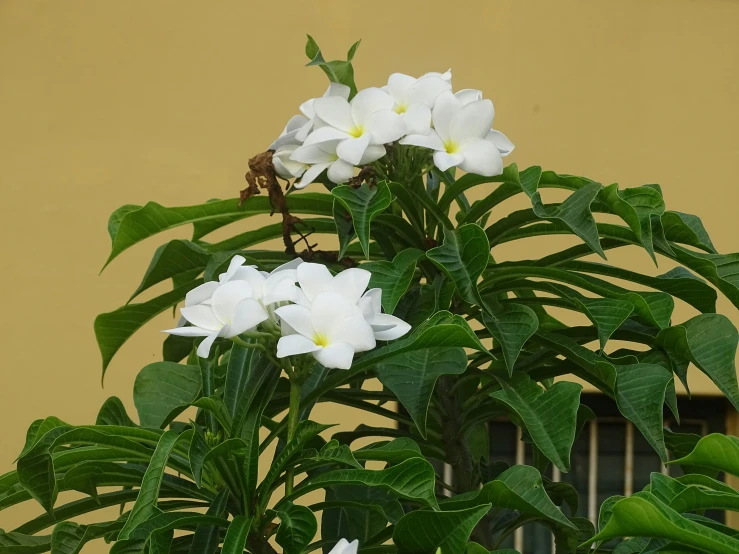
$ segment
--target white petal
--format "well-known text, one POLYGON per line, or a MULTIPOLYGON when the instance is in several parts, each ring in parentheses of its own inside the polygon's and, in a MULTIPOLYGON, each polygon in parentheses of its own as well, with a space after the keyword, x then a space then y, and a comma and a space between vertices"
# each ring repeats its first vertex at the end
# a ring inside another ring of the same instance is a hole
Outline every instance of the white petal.
POLYGON ((284 165, 282 161, 277 157, 273 155, 273 165, 275 169, 276 174, 280 177, 284 179, 289 179, 293 178, 291 172, 284 165))
POLYGON ((310 164, 325 163, 334 161, 336 159, 336 155, 328 152, 322 147, 324 143, 319 144, 314 144, 306 145, 296 148, 291 155, 291 159, 300 162, 310 164))
POLYGON ((373 330, 369 323, 361 316, 352 315, 338 320, 334 322, 333 326, 328 333, 328 337, 331 345, 337 342, 350 344, 353 348, 355 352, 363 352, 375 348, 376 344, 375 335, 373 330))
MULTIPOLYGON (((342 538, 337 543, 328 554, 346 554, 345 548, 350 544, 346 539, 342 538)), ((354 541, 357 542, 359 541, 354 541)))
POLYGON ((400 73, 395 73, 390 75, 387 86, 387 91, 398 105, 407 105, 408 101, 408 93, 410 88, 418 81, 413 77, 400 73))
POLYGON ((311 300, 307 297, 305 293, 299 286, 296 290, 296 298, 295 302, 296 304, 310 308, 311 304, 311 300))
POLYGON ((357 303, 364 293, 368 285, 372 275, 369 271, 359 268, 349 268, 337 274, 333 279, 326 290, 332 291, 340 294, 353 304, 357 303))
POLYGON ((268 314, 262 305, 256 300, 248 298, 239 302, 234 308, 230 327, 225 337, 230 338, 238 335, 252 329, 262 322, 268 319, 268 314))
POLYGON ((451 121, 455 114, 462 106, 461 102, 449 91, 444 91, 436 99, 432 112, 432 120, 435 129, 444 142, 449 138, 449 129, 451 121))
POLYGON ((385 110, 392 110, 395 104, 394 100, 387 92, 375 87, 371 87, 358 92, 351 102, 351 115, 355 125, 364 125, 370 115, 376 111, 385 110))
POLYGON ((352 136, 345 131, 329 126, 322 126, 324 127, 315 128, 306 138, 302 146, 307 146, 313 144, 318 144, 331 141, 343 140, 352 136))
POLYGON ((390 143, 395 141, 402 137, 406 132, 406 127, 402 117, 392 110, 379 110, 367 117, 365 124, 365 133, 369 132, 371 136, 371 143, 377 145, 390 143))
POLYGON ((367 164, 377 160, 383 157, 387 153, 384 145, 374 145, 370 144, 367 148, 361 160, 359 165, 367 164))
POLYGON ((353 358, 354 351, 351 345, 347 343, 334 343, 329 346, 313 352, 314 358, 326 368, 329 369, 335 368, 342 369, 350 369, 353 358))
POLYGON ((500 175, 503 171, 503 166, 501 154, 495 145, 491 142, 484 139, 470 139, 460 145, 460 152, 464 157, 464 161, 458 166, 463 170, 469 173, 473 173, 484 176, 491 176, 500 175))
POLYGON ((294 187, 297 189, 301 189, 304 188, 315 181, 316 178, 325 170, 329 167, 330 163, 323 163, 321 164, 316 164, 309 167, 302 176, 299 182, 294 183, 294 187))
POLYGON ((210 350, 215 340, 218 336, 217 332, 209 335, 200 343, 196 351, 198 356, 202 358, 208 358, 209 356, 210 350))
POLYGON ((227 271, 219 275, 219 282, 224 283, 230 280, 230 279, 235 273, 246 261, 244 257, 239 255, 235 255, 231 260, 228 267, 227 271))
POLYGON ((312 120, 315 116, 314 101, 316 100, 313 98, 306 101, 299 106, 299 109, 304 115, 308 120, 312 120))
POLYGON ((328 87, 325 93, 324 92, 324 97, 329 96, 337 96, 342 98, 348 100, 350 93, 350 87, 341 83, 331 82, 328 87))
POLYGON ((161 331, 163 332, 175 335, 182 336, 194 337, 203 336, 207 336, 213 333, 213 331, 193 326, 189 326, 187 327, 179 327, 172 329, 161 331))
POLYGON ((244 299, 251 298, 252 294, 252 287, 245 281, 234 281, 232 280, 221 285, 214 293, 212 303, 212 310, 216 317, 224 324, 231 323, 236 305, 244 299))
POLYGON ((219 331, 223 326, 223 322, 218 319, 214 313, 213 308, 209 305, 200 304, 181 308, 180 313, 193 325, 212 332, 215 331, 219 331))
POLYGON ((394 340, 401 337, 410 331, 411 327, 408 323, 396 317, 389 314, 377 314, 372 322, 373 329, 377 325, 390 326, 389 329, 379 331, 375 330, 374 335, 377 340, 394 340))
POLYGON ((352 117, 353 111, 346 99, 338 96, 329 96, 327 97, 319 98, 315 100, 313 106, 318 117, 329 125, 335 128, 349 133, 355 126, 355 122, 352 117))
POLYGON ((382 310, 381 297, 382 299, 382 289, 378 288, 374 288, 369 290, 364 294, 362 298, 367 298, 371 301, 374 313, 380 313, 382 310))
POLYGON ((423 77, 432 76, 441 78, 448 82, 450 82, 452 78, 452 74, 451 69, 448 69, 447 71, 443 73, 435 72, 429 72, 423 75, 423 77))
POLYGON ((297 269, 297 273, 298 281, 302 290, 305 294, 308 300, 312 301, 316 295, 323 291, 333 280, 333 276, 325 265, 314 263, 303 263, 297 269))
POLYGON ((210 281, 203 284, 188 292, 185 298, 185 306, 190 306, 198 304, 211 299, 214 291, 219 287, 219 283, 215 281, 210 281))
POLYGON ((279 147, 292 144, 297 144, 301 142, 297 137, 299 130, 295 130, 290 132, 281 134, 268 148, 268 150, 277 150, 279 147))
POLYGON ((338 156, 345 161, 353 165, 358 165, 370 142, 371 136, 369 132, 363 132, 362 135, 357 138, 348 138, 338 143, 336 151, 338 156))
MULTIPOLYGON (((349 302, 345 296, 336 292, 326 291, 319 294, 313 299, 310 310, 310 317, 313 328, 317 333, 328 337, 336 323, 341 320, 354 315, 354 303, 349 302)), ((292 321, 287 322, 294 327, 292 321)), ((297 330, 302 333, 298 328, 297 330)))
POLYGON ((304 124, 308 122, 308 118, 302 115, 297 114, 291 117, 282 133, 285 134, 296 131, 301 128, 304 124))
POLYGON ((279 266, 274 269, 271 273, 275 274, 281 271, 288 270, 295 270, 300 265, 305 262, 300 258, 296 258, 279 266))
POLYGON ((354 165, 339 159, 329 166, 327 176, 333 183, 340 184, 348 182, 354 175, 354 165))
POLYGON ((500 152, 501 156, 505 157, 513 151, 515 147, 513 143, 501 132, 493 129, 491 129, 485 138, 487 140, 493 142, 500 152))
POLYGON ((251 297, 258 299, 262 296, 266 280, 263 274, 255 268, 251 266, 243 266, 237 270, 229 282, 238 281, 245 281, 251 286, 252 292, 251 297))
POLYGON ((268 292, 262 297, 262 304, 268 306, 276 302, 292 301, 293 303, 297 298, 297 288, 295 284, 295 280, 287 277, 279 280, 268 287, 268 292))
POLYGON ((275 310, 275 313, 296 332, 304 336, 311 338, 316 334, 311 321, 311 311, 304 306, 294 304, 281 307, 275 310))
POLYGON ((482 91, 475 89, 463 89, 455 93, 455 97, 464 105, 468 104, 471 102, 482 100, 483 96, 482 91))
POLYGON ((435 130, 431 130, 427 135, 408 135, 400 140, 400 144, 418 146, 440 151, 445 150, 444 144, 438 134, 435 130))
POLYGON ((365 294, 358 302, 357 305, 363 317, 368 323, 372 324, 374 317, 377 312, 375 311, 372 299, 365 294))
POLYGON ((306 122, 302 127, 295 132, 294 139, 300 143, 303 143, 313 128, 315 122, 311 119, 306 122))
POLYGON ((445 171, 451 167, 459 166, 464 160, 464 156, 459 153, 450 154, 444 151, 436 151, 433 157, 435 166, 442 171, 445 171))
POLYGON ((276 355, 279 359, 289 356, 313 352, 320 350, 321 347, 316 345, 313 341, 299 334, 292 334, 294 335, 284 336, 279 339, 277 346, 277 351, 276 355))
POLYGON ((489 99, 485 99, 468 104, 464 106, 456 113, 451 122, 449 133, 451 139, 458 143, 471 138, 477 138, 484 139, 491 128, 494 116, 494 108, 492 103, 489 99))
POLYGON ((425 135, 429 133, 431 124, 431 110, 428 106, 421 104, 412 104, 403 115, 403 120, 406 126, 406 132, 410 135, 418 134, 419 135, 425 135))
POLYGON ((452 90, 449 82, 440 77, 432 76, 424 76, 417 80, 415 84, 410 89, 408 94, 409 104, 415 104, 420 103, 430 108, 434 106, 435 101, 442 92, 452 90))

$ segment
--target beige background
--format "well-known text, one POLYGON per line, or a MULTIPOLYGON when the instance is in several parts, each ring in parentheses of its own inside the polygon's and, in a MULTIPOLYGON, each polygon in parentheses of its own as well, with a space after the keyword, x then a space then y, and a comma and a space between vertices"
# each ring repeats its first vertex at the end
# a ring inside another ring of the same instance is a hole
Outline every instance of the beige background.
MULTIPOLYGON (((0 0, 0 228, 3 244, 0 385, 3 393, 0 405, 0 472, 8 469, 20 449, 26 428, 33 419, 52 414, 72 423, 90 423, 106 396, 117 394, 130 406, 131 388, 138 369, 159 357, 162 329, 172 323, 169 314, 157 318, 124 347, 110 367, 104 389, 100 387, 100 362, 91 325, 96 314, 119 306, 135 288, 162 236, 128 251, 97 276, 110 247, 105 225, 110 212, 124 203, 182 205, 238 195, 249 155, 264 149, 304 99, 321 94, 327 83, 318 68, 304 68, 304 33, 311 32, 330 58, 341 57, 354 39, 363 38, 356 60, 359 86, 382 85, 394 70, 414 74, 453 68, 455 88, 481 88, 496 103, 496 125, 518 145, 510 160, 629 186, 662 183, 670 208, 702 215, 720 252, 738 251, 735 175, 739 172, 739 2, 724 0, 543 1, 405 2, 313 2, 48 0, 0 0)), ((667 263, 655 271, 644 252, 632 248, 611 254, 611 261, 654 273, 670 269, 667 263)), ((497 253, 498 257, 535 257, 555 246, 534 241, 497 253)), ((0 526, 9 529, 37 508, 0 513, 0 526)), ((706 393, 712 390, 693 370, 694 389, 706 393)), ((724 301, 720 308, 739 323, 736 312, 724 301)), ((178 229, 167 237, 187 237, 190 229, 178 229)), ((516 201, 505 206, 503 212, 524 206, 516 201)), ((681 307, 678 318, 690 317, 690 311, 681 307)), ((337 414, 322 410, 325 419, 337 419, 337 414)))

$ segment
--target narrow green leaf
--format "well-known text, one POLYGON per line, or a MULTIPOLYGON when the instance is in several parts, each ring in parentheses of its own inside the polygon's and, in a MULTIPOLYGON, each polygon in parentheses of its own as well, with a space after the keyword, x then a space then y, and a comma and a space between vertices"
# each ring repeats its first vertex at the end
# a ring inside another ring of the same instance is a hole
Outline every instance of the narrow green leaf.
POLYGON ((371 186, 366 183, 357 188, 347 185, 340 185, 331 190, 332 195, 339 201, 352 217, 353 226, 367 259, 370 255, 369 251, 370 229, 372 220, 389 206, 392 201, 392 196, 386 182, 382 181, 375 186, 371 186))
POLYGON ((457 375, 463 373, 467 367, 467 356, 463 348, 425 348, 396 356, 377 365, 378 379, 394 393, 409 413, 421 435, 425 438, 428 407, 437 379, 443 375, 457 375))
POLYGON ((191 404, 205 410, 214 416, 227 435, 230 435, 232 430, 232 419, 222 399, 218 396, 201 397, 191 404))
POLYGON ((251 525, 252 518, 248 518, 242 514, 234 517, 227 530, 221 551, 221 554, 242 554, 246 546, 246 542, 251 525))
POLYGON ((502 403, 515 413, 522 421, 535 444, 548 459, 564 473, 570 470, 570 453, 575 437, 579 399, 582 387, 575 383, 560 381, 545 390, 523 373, 517 373, 508 379, 499 379, 503 389, 489 394, 492 398, 502 403))
POLYGON ((200 367, 193 365, 184 365, 171 362, 155 362, 144 367, 137 376, 134 385, 134 402, 142 426, 158 428, 164 426, 170 422, 187 407, 195 401, 201 390, 201 380, 200 367))
POLYGON ((335 439, 329 441, 323 446, 318 454, 314 459, 318 461, 334 462, 350 466, 359 469, 364 469, 362 467, 354 456, 351 450, 347 445, 341 444, 335 439))
POLYGON ((337 198, 333 205, 333 217, 335 228, 339 241, 339 246, 338 259, 343 258, 350 243, 356 238, 356 234, 351 215, 337 198))
POLYGON ((139 328, 159 314, 183 300, 187 292, 203 283, 202 279, 197 279, 181 286, 171 291, 145 302, 136 304, 129 304, 111 312, 100 314, 95 319, 94 328, 98 346, 102 356, 103 366, 103 377, 108 366, 113 357, 121 347, 139 328))
MULTIPOLYGON (((190 554, 215 554, 220 543, 220 530, 218 525, 199 524, 194 533, 190 550, 190 554)), ((226 514, 226 505, 230 492, 228 489, 224 489, 215 498, 207 510, 206 515, 223 519, 226 514)))
POLYGON ((179 437, 175 431, 170 430, 165 432, 161 437, 153 454, 135 503, 122 530, 119 535, 119 539, 127 539, 138 525, 150 518, 154 513, 164 470, 172 450, 179 437))

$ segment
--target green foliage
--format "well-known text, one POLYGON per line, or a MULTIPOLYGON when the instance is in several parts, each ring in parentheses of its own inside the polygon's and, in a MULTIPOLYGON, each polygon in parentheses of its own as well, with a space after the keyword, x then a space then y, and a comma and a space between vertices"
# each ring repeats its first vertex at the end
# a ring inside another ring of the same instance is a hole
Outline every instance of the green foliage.
MULTIPOLYGON (((494 178, 430 170, 424 183, 420 167, 410 167, 399 144, 384 172, 360 185, 330 186, 329 194, 291 190, 285 197, 288 211, 299 219, 290 237, 314 233, 338 237, 328 249, 304 254, 336 271, 355 264, 372 272, 369 287, 382 289, 382 308, 413 325, 408 335, 357 355, 348 371, 278 363, 256 343, 264 337, 244 335, 238 344, 219 339, 210 360, 199 360, 193 353, 199 339, 173 336, 164 341, 163 358, 139 370, 132 395, 139 423, 130 418, 121 400, 112 396, 101 407, 94 426, 74 426, 51 416, 31 423, 15 470, 0 477, 0 511, 33 500, 46 512, 0 536, 0 554, 31 552, 76 553, 92 540, 107 540, 113 553, 274 553, 274 543, 287 554, 329 551, 340 538, 360 540, 360 551, 406 554, 514 553, 498 546, 519 527, 535 522, 552 533, 558 554, 581 554, 592 544, 629 536, 613 552, 739 552, 737 533, 704 517, 704 510, 739 510, 739 493, 715 477, 721 474, 739 475, 739 438, 715 434, 703 438, 664 429, 665 405, 677 418, 675 378, 686 385, 689 370, 705 372, 735 407, 739 407, 735 360, 739 334, 728 318, 716 313, 718 291, 739 307, 739 254, 719 254, 698 217, 668 210, 659 185, 624 188, 531 167, 520 171, 514 163, 494 178), (611 398, 664 461, 680 466, 687 475, 676 478, 654 474, 648 487, 628 498, 612 497, 602 504, 597 533, 583 515, 573 486, 541 477, 547 464, 568 472, 573 441, 594 413, 580 402, 581 386, 570 381, 571 375, 586 381, 611 398), (510 418, 534 453, 534 466, 509 466, 490 457, 488 421, 510 418), (644 252, 656 263, 666 258, 676 267, 655 277, 583 258, 618 248, 644 252), (398 422, 337 430, 310 412, 322 401, 358 409, 398 422), (497 246, 524 238, 568 234, 577 245, 528 260, 524 243, 510 261, 497 261, 497 246), (675 317, 675 298, 700 312, 683 322, 675 317), (531 207, 505 213, 505 201, 521 193, 531 207), (454 481, 446 484, 429 461, 450 465, 454 481), (566 192, 561 203, 542 200, 551 187, 566 192), (552 309, 572 311, 582 324, 574 327, 552 309), (464 193, 476 187, 485 194, 471 206, 464 193), (66 491, 75 491, 83 497, 62 503, 66 491), (383 390, 365 384, 378 378, 383 390)), ((192 206, 124 205, 107 222, 112 244, 107 264, 136 244, 189 223, 193 234, 160 243, 128 303, 95 319, 95 332, 105 371, 120 348, 149 321, 181 303, 192 287, 218 278, 236 253, 266 272, 292 259, 294 252, 265 250, 264 242, 286 237, 282 221, 229 234, 229 224, 274 211, 268 194, 247 199, 215 200, 192 206)), ((312 64, 356 93, 352 63, 358 44, 352 46, 345 60, 328 61, 310 36, 305 51, 312 64)))

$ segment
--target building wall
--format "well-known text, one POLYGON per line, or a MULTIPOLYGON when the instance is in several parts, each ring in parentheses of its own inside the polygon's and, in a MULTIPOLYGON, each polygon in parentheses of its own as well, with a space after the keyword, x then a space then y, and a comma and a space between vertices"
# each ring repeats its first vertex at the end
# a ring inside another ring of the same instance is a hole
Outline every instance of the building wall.
MULTIPOLYGON (((702 215, 719 251, 737 251, 735 176, 739 171, 739 72, 739 3, 726 0, 527 1, 417 2, 255 2, 230 0, 208 3, 189 0, 68 1, 2 0, 0 4, 0 223, 3 248, 0 384, 4 393, 0 409, 0 472, 8 469, 20 449, 26 428, 33 419, 52 414, 72 423, 89 423, 106 396, 117 394, 131 408, 131 388, 138 369, 159 357, 162 330, 173 323, 169 313, 155 319, 121 350, 100 387, 100 361, 92 330, 94 315, 118 307, 133 291, 162 237, 137 245, 97 275, 110 249, 105 227, 109 213, 122 204, 154 200, 166 205, 184 205, 237 196, 249 156, 264 149, 303 100, 323 92, 326 77, 316 68, 304 68, 304 33, 312 33, 330 58, 341 56, 355 39, 364 39, 355 60, 359 86, 381 85, 394 70, 414 74, 453 67, 456 88, 479 87, 496 102, 496 123, 518 146, 510 161, 632 186, 660 182, 671 209, 702 215)), ((654 274, 670 269, 668 262, 655 269, 643 250, 626 249, 608 254, 611 262, 654 274)), ((526 251, 496 250, 498 259, 536 257, 569 243, 565 240, 521 242, 526 251)), ((0 526, 9 529, 37 508, 30 507, 0 516, 0 526)), ((694 393, 714 394, 715 388, 696 370, 690 372, 694 393)), ((321 418, 339 420, 338 408, 323 408, 321 418)), ((724 300, 719 308, 739 323, 736 311, 724 300)), ((347 425, 360 422, 356 414, 340 413, 347 425)), ((177 229, 165 238, 187 237, 189 229, 177 229)), ((677 319, 693 315, 686 306, 678 306, 677 319)), ((506 210, 524 207, 523 198, 507 203, 506 210)))

